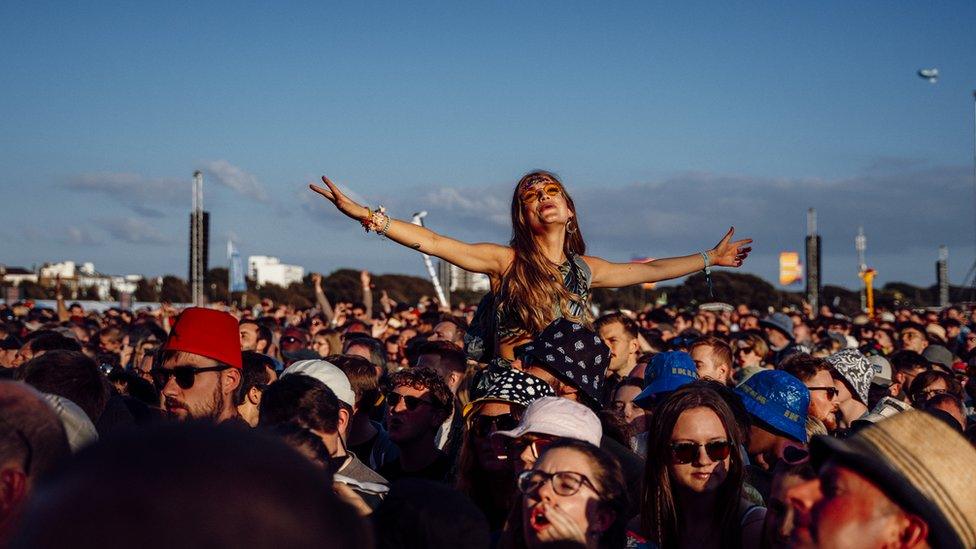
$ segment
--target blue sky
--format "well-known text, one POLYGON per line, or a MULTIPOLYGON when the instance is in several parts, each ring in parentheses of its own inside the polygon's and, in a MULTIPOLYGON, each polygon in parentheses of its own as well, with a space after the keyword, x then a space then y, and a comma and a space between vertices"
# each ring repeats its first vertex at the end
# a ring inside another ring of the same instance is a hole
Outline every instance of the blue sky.
POLYGON ((802 249, 807 207, 819 209, 826 282, 856 286, 853 239, 859 225, 866 227, 869 263, 879 270, 879 280, 932 284, 938 244, 949 245, 951 278, 959 284, 974 258, 973 97, 976 80, 976 3, 824 2, 787 6, 747 3, 342 3, 96 3, 0 3, 0 121, 1 263, 18 266, 67 259, 95 262, 104 273, 185 274, 190 175, 197 168, 206 173, 206 203, 212 213, 213 259, 221 262, 225 238, 234 237, 243 254, 266 254, 322 272, 345 266, 422 275, 420 257, 358 229, 305 190, 305 184, 324 172, 372 204, 385 203, 396 216, 428 209, 430 227, 465 239, 503 241, 508 239, 507 205, 513 184, 526 170, 544 168, 558 172, 580 205, 581 224, 592 253, 615 260, 686 253, 712 246, 730 224, 757 241, 746 270, 773 281, 779 251, 802 249), (942 76, 934 86, 914 75, 921 67, 938 67, 942 76))

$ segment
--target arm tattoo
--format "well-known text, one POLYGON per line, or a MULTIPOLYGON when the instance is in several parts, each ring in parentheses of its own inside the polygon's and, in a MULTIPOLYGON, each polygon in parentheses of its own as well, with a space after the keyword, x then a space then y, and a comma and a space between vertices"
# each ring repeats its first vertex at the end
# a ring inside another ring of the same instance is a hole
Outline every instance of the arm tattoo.
POLYGON ((421 245, 419 242, 411 245, 411 249, 412 248, 416 250, 420 250, 421 249, 421 245))

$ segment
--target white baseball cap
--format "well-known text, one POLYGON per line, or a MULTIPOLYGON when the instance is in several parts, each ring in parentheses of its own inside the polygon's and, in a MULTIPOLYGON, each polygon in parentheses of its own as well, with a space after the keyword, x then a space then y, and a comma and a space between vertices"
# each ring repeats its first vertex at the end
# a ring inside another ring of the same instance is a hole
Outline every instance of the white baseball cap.
POLYGON ((351 407, 355 407, 355 394, 345 373, 335 365, 323 360, 304 360, 293 363, 282 372, 281 377, 293 374, 304 374, 317 380, 329 387, 340 401, 351 407))
POLYGON ((518 438, 527 433, 534 433, 585 441, 599 447, 602 436, 602 427, 599 419, 595 413, 585 405, 561 397, 543 397, 529 404, 518 426, 511 430, 494 432, 492 437, 501 437, 518 438))

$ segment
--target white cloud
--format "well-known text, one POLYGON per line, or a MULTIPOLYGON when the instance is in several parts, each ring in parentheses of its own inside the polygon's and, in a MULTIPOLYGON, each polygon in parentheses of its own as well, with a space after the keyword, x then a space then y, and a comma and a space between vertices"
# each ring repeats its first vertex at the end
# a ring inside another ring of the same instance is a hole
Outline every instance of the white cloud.
POLYGON ((117 240, 131 244, 162 245, 171 244, 175 242, 174 238, 161 232, 141 219, 129 217, 122 218, 106 218, 100 219, 96 223, 110 235, 117 240))
POLYGON ((223 159, 202 162, 201 170, 213 177, 216 182, 240 194, 262 202, 269 202, 270 200, 263 186, 255 176, 223 159))
POLYGON ((183 204, 190 205, 190 180, 170 178, 149 178, 133 173, 108 172, 82 174, 66 182, 65 187, 74 191, 101 195, 110 200, 125 205, 140 215, 146 217, 161 217, 165 214, 160 210, 183 204))

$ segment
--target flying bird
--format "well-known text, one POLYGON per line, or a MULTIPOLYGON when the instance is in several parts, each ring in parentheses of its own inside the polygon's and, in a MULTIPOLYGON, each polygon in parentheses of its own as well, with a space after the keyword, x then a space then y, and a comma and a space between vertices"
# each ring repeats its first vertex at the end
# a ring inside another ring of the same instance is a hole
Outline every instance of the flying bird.
POLYGON ((932 84, 936 83, 939 75, 939 72, 937 68, 930 68, 928 69, 921 69, 917 71, 917 75, 921 78, 926 79, 932 84))

